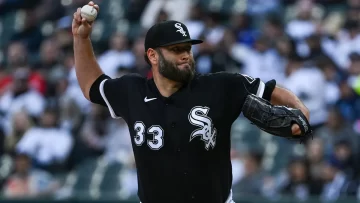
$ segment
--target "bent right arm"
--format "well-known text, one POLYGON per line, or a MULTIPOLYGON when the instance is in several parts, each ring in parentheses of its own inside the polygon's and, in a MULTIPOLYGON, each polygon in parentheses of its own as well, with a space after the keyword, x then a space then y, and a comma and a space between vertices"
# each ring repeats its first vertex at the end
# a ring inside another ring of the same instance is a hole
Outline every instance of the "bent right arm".
POLYGON ((116 91, 115 87, 122 86, 121 81, 123 80, 110 80, 110 77, 109 77, 103 73, 98 64, 94 55, 90 39, 88 38, 84 39, 79 37, 74 37, 74 43, 75 65, 77 79, 83 93, 86 99, 93 103, 99 104, 103 106, 107 106, 113 118, 119 118, 119 112, 117 115, 115 108, 112 104, 116 103, 121 104, 127 100, 119 101, 118 102, 118 98, 112 96, 116 92, 121 95, 125 98, 126 93, 120 91, 116 91), (108 80, 107 86, 105 88, 105 82, 108 80))
MULTIPOLYGON (((78 8, 73 17, 72 26, 72 30, 74 42, 73 47, 74 51, 75 67, 77 79, 82 92, 86 99, 90 100, 90 94, 89 92, 94 81, 103 73, 96 60, 95 54, 93 53, 93 49, 90 38, 91 33, 92 29, 92 22, 88 22, 85 18, 82 18, 81 13, 81 8, 78 8)), ((99 6, 91 1, 87 5, 94 7, 99 13, 99 6)))
MULTIPOLYGON (((110 113, 113 118, 128 118, 129 94, 130 88, 139 80, 142 85, 144 81, 135 79, 137 77, 131 76, 123 77, 115 79, 112 79, 108 76, 104 74, 96 60, 95 54, 93 53, 93 49, 90 38, 92 27, 92 23, 87 22, 86 19, 81 17, 81 10, 79 7, 74 14, 74 18, 72 24, 72 30, 74 38, 74 44, 73 44, 75 63, 75 67, 77 79, 82 92, 86 99, 93 103, 108 107, 110 113)), ((99 12, 99 6, 90 1, 88 5, 92 6, 99 12)))
POLYGON ((92 85, 98 77, 99 78, 103 73, 103 72, 97 62, 94 54, 90 38, 84 39, 80 37, 74 36, 74 48, 75 66, 76 74, 78 82, 85 97, 87 99, 90 101, 90 90, 92 85))

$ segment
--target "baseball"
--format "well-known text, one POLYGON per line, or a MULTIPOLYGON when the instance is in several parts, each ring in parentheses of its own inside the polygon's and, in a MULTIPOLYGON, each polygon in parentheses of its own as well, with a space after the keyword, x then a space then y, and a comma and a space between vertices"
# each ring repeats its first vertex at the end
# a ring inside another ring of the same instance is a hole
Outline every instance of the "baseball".
POLYGON ((97 16, 97 11, 94 7, 89 5, 86 5, 81 8, 81 17, 85 18, 88 22, 91 22, 95 20, 97 16))

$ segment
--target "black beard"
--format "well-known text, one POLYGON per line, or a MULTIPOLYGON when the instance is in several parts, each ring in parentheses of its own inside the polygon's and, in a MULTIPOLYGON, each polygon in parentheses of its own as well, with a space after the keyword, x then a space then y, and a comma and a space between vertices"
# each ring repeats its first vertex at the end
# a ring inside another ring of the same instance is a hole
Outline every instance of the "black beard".
POLYGON ((159 53, 159 73, 166 78, 176 82, 179 82, 184 84, 190 82, 193 78, 195 74, 195 64, 194 60, 190 60, 189 65, 190 63, 190 68, 182 70, 181 69, 177 67, 176 63, 166 60, 160 50, 159 53))

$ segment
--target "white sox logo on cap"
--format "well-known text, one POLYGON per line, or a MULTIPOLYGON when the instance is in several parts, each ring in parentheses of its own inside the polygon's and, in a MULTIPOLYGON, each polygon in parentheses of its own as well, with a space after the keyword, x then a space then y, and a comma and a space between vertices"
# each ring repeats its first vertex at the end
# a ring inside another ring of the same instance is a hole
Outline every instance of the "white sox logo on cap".
POLYGON ((175 32, 180 32, 185 38, 187 36, 186 33, 182 27, 180 23, 175 23, 175 27, 179 29, 175 32))

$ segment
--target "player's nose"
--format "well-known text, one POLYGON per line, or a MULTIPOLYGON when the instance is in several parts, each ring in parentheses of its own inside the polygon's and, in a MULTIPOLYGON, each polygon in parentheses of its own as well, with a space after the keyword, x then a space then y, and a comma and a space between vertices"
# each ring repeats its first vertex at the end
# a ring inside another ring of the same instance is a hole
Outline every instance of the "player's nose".
POLYGON ((183 52, 181 55, 181 61, 183 61, 181 62, 188 61, 190 57, 190 53, 186 52, 183 52))

